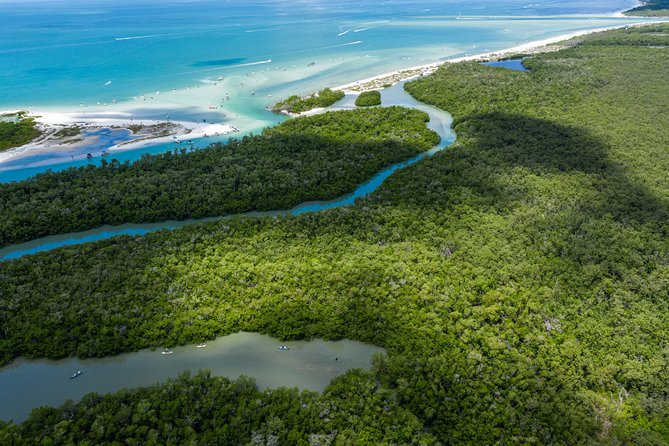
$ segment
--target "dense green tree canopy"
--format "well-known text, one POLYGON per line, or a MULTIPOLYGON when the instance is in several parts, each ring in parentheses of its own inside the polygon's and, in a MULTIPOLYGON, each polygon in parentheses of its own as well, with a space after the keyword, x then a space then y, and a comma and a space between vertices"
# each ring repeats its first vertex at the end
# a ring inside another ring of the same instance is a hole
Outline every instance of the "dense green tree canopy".
POLYGON ((381 105, 381 95, 379 91, 368 91, 361 93, 355 101, 355 105, 359 107, 363 107, 376 106, 381 105))
POLYGON ((327 107, 344 98, 345 94, 343 91, 326 88, 317 93, 304 97, 294 95, 276 104, 272 107, 272 111, 277 112, 300 113, 317 108, 327 107))
POLYGON ((228 445, 328 445, 336 438, 339 444, 359 443, 362 437, 365 444, 434 444, 434 438, 423 431, 416 417, 398 405, 391 392, 386 389, 380 389, 370 374, 354 371, 333 381, 323 394, 286 389, 259 391, 252 379, 241 377, 233 381, 225 378, 211 378, 206 371, 193 376, 185 374, 164 384, 141 389, 126 390, 105 396, 90 394, 77 404, 68 403, 58 409, 44 408, 34 411, 33 416, 18 429, 0 425, 0 441, 3 445, 22 444, 28 439, 36 444, 67 444, 228 445))
POLYGON ((372 375, 353 371, 320 396, 285 390, 264 392, 260 397, 245 382, 186 377, 162 387, 87 399, 81 404, 37 411, 23 426, 0 425, 0 435, 39 441, 45 438, 79 439, 100 431, 109 438, 165 441, 167 425, 181 438, 205 438, 231 425, 243 440, 251 433, 303 439, 313 432, 312 444, 586 444, 666 445, 669 440, 669 165, 667 68, 669 64, 669 25, 612 31, 584 38, 581 44, 526 60, 528 73, 470 63, 454 64, 406 86, 417 99, 453 112, 458 139, 456 146, 395 173, 376 194, 349 207, 316 214, 275 219, 243 219, 195 225, 141 237, 125 237, 43 253, 0 264, 0 351, 4 363, 19 355, 49 357, 105 355, 155 345, 195 341, 244 329, 291 339, 316 337, 357 339, 386 347, 387 357, 375 357, 372 375), (219 393, 241 386, 244 390, 225 397, 250 423, 206 411, 208 399, 193 386, 216 386, 219 393), (132 432, 117 434, 105 430, 119 414, 136 414, 132 432), (159 412, 161 391, 191 395, 189 402, 159 412), (309 408, 315 401, 338 410, 326 421, 309 408), (275 394, 277 402, 248 409, 244 401, 266 401, 275 394), (184 426, 184 420, 196 420, 195 434, 184 426))
POLYGON ((431 148, 440 141, 438 135, 427 128, 428 117, 425 113, 401 107, 389 107, 384 109, 342 111, 295 119, 266 130, 260 135, 188 153, 184 150, 158 155, 145 156, 132 164, 113 161, 100 167, 90 166, 42 174, 24 181, 0 185, 0 246, 33 239, 41 236, 90 229, 106 224, 136 223, 226 215, 255 210, 284 210, 305 201, 331 199, 349 192, 384 167, 407 159, 431 148))

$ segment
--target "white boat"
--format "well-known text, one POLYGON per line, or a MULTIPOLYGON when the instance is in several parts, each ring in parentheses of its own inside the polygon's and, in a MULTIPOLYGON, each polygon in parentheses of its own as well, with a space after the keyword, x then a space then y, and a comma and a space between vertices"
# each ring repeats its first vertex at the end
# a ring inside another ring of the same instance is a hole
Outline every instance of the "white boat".
POLYGON ((290 350, 290 348, 284 345, 280 345, 282 346, 278 346, 278 349, 285 351, 290 350))
POLYGON ((164 355, 169 355, 173 354, 173 351, 169 350, 165 349, 167 350, 162 351, 161 354, 164 355))
POLYGON ((207 347, 207 344, 202 343, 200 344, 199 344, 195 347, 198 348, 203 348, 207 347))
POLYGON ((79 370, 71 376, 70 379, 74 379, 78 377, 83 373, 81 372, 83 371, 79 370))

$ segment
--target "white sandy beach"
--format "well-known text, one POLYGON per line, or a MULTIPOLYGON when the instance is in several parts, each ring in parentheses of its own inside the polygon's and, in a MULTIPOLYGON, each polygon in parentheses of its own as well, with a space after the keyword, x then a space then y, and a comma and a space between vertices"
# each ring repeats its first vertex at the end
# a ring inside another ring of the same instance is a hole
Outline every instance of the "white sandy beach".
MULTIPOLYGON (((239 132, 255 131, 273 123, 253 116, 232 111, 240 103, 245 106, 255 102, 261 110, 266 103, 274 102, 273 95, 254 91, 270 81, 274 83, 286 83, 335 67, 340 61, 321 62, 318 67, 277 65, 267 69, 264 65, 253 66, 246 75, 238 75, 222 80, 200 80, 185 88, 151 92, 139 95, 129 100, 64 107, 30 107, 1 111, 0 114, 14 114, 25 111, 28 117, 34 118, 41 130, 46 131, 47 138, 42 137, 26 145, 0 153, 0 163, 16 160, 33 155, 54 152, 66 152, 80 147, 91 141, 79 141, 68 144, 61 139, 52 139, 47 136, 63 128, 78 126, 87 131, 103 128, 127 128, 139 125, 155 126, 171 122, 177 129, 168 136, 152 137, 148 135, 141 135, 134 141, 112 146, 106 149, 111 154, 122 150, 126 151, 178 140, 190 140, 239 132)), ((74 159, 81 159, 85 154, 74 154, 74 159)))
MULTIPOLYGON (((590 29, 561 35, 554 37, 530 42, 503 50, 483 53, 451 59, 443 62, 432 63, 395 71, 334 87, 333 90, 341 90, 348 94, 354 94, 369 90, 380 89, 386 85, 408 80, 423 75, 429 75, 445 64, 469 61, 492 61, 501 59, 514 54, 525 53, 534 53, 556 51, 562 48, 557 43, 578 37, 609 30, 631 27, 636 27, 665 22, 667 21, 653 21, 627 25, 623 25, 590 29)), ((622 16, 622 12, 616 14, 622 16)))
MULTIPOLYGON (((67 109, 58 109, 51 107, 28 108, 28 116, 34 117, 42 129, 52 134, 59 129, 74 126, 80 126, 85 129, 114 128, 127 128, 139 125, 149 127, 169 123, 173 125, 169 134, 147 132, 136 137, 134 141, 126 142, 105 149, 110 153, 135 149, 176 140, 188 140, 261 128, 268 125, 268 121, 244 114, 232 112, 231 104, 240 105, 257 104, 259 109, 279 99, 261 91, 263 85, 284 83, 290 85, 296 78, 300 79, 338 67, 341 61, 334 59, 313 66, 285 66, 264 64, 252 67, 247 75, 224 79, 198 81, 184 89, 147 93, 126 101, 88 105, 67 109)), ((496 60, 513 54, 552 51, 562 48, 556 43, 580 36, 612 29, 658 23, 654 21, 631 25, 621 25, 585 30, 517 45, 504 50, 475 54, 390 72, 332 88, 353 94, 374 89, 431 73, 444 64, 472 60, 496 60)), ((62 140, 53 140, 47 137, 39 139, 29 144, 0 153, 0 163, 36 154, 71 150, 86 144, 85 140, 68 143, 62 140)), ((321 110, 313 110, 306 114, 315 114, 321 110)))
MULTIPOLYGON (((175 142, 228 134, 238 131, 236 127, 228 124, 182 121, 134 119, 129 113, 108 111, 100 112, 59 112, 48 110, 32 110, 27 113, 28 117, 34 118, 44 135, 29 144, 15 148, 0 153, 0 163, 24 157, 42 153, 64 152, 83 147, 94 142, 95 137, 86 137, 83 133, 105 128, 116 129, 133 129, 140 128, 133 137, 133 141, 127 141, 104 149, 111 154, 115 152, 135 149, 166 142, 175 142), (80 130, 83 134, 67 137, 60 137, 53 135, 61 129, 75 128, 80 130)), ((75 158, 82 158, 86 154, 78 154, 75 158)), ((10 114, 10 110, 0 114, 10 114)))

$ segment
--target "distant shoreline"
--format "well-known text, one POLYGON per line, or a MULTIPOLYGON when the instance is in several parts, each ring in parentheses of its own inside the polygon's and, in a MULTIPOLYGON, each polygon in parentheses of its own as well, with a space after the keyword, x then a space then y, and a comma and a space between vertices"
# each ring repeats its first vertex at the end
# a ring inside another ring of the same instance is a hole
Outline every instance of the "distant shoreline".
POLYGON ((502 50, 466 56, 395 71, 342 85, 330 88, 334 90, 341 90, 348 94, 357 94, 368 90, 381 89, 399 82, 406 81, 420 76, 432 74, 440 67, 450 63, 457 63, 465 61, 495 61, 519 53, 543 53, 558 50, 564 48, 555 44, 577 37, 617 29, 647 26, 659 23, 665 23, 669 20, 656 20, 629 25, 629 24, 612 26, 579 31, 541 40, 529 42, 521 45, 502 50))

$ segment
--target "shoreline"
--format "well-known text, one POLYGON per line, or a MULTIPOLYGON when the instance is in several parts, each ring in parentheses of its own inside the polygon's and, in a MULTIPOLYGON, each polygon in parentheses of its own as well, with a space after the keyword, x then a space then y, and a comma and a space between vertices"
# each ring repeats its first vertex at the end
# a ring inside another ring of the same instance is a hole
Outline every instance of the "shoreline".
MULTIPOLYGON (((419 76, 432 74, 440 67, 448 64, 469 61, 479 61, 484 62, 498 60, 517 53, 542 53, 556 51, 565 48, 555 44, 578 37, 618 29, 633 27, 640 27, 669 22, 669 20, 656 20, 645 22, 596 28, 569 33, 550 38, 530 42, 502 50, 463 56, 442 61, 390 72, 330 88, 334 90, 343 91, 347 94, 358 94, 365 91, 379 89, 415 78, 419 76)), ((618 13, 622 16, 623 12, 618 13)))
MULTIPOLYGON (((211 94, 198 87, 182 91, 176 90, 160 95, 135 97, 135 102, 104 104, 106 109, 66 109, 62 110, 46 107, 24 110, 28 116, 34 118, 42 130, 47 130, 46 134, 28 144, 0 152, 0 170, 5 163, 18 161, 31 156, 46 156, 51 153, 55 155, 47 164, 57 165, 65 152, 74 160, 86 159, 85 147, 96 144, 94 140, 75 135, 79 140, 53 140, 53 134, 65 128, 77 126, 88 132, 106 128, 130 130, 130 138, 102 149, 97 147, 90 150, 98 152, 102 150, 112 155, 116 152, 125 151, 185 140, 224 135, 239 131, 239 127, 246 129, 258 124, 253 118, 235 114, 235 125, 221 123, 227 121, 224 104, 212 105, 211 94), (197 98, 199 103, 209 105, 196 108, 201 120, 186 121, 182 120, 154 119, 134 114, 137 119, 133 119, 133 108, 139 101, 145 109, 152 110, 154 115, 178 114, 183 108, 175 107, 180 101, 174 100, 185 95, 197 98), (137 126, 164 126, 168 124, 175 126, 170 133, 150 131, 137 135, 131 129, 137 126)), ((450 63, 497 60, 519 53, 539 53, 559 50, 565 47, 555 44, 577 37, 609 30, 630 27, 646 26, 657 23, 665 23, 669 20, 658 19, 632 24, 623 24, 577 31, 545 39, 532 41, 505 49, 453 58, 385 73, 330 88, 355 95, 365 91, 379 89, 434 72, 440 67, 450 63)), ((227 95, 231 84, 230 78, 217 83, 216 92, 219 96, 227 95)), ((322 110, 311 110, 295 116, 316 114, 322 110)), ((18 110, 0 111, 0 113, 12 113, 18 110)), ((622 16, 624 12, 616 12, 613 16, 622 16)))
POLYGON ((636 0, 636 5, 633 6, 628 9, 617 11, 614 14, 615 17, 622 17, 620 18, 632 17, 630 16, 625 14, 639 7, 644 6, 647 2, 643 0, 636 0))
MULTIPOLYGON (((87 154, 100 152, 101 148, 93 148, 99 139, 95 133, 105 129, 114 130, 127 130, 129 139, 117 143, 101 150, 110 154, 170 142, 180 143, 187 140, 231 134, 239 131, 236 127, 228 124, 166 120, 134 119, 125 113, 95 113, 88 116, 84 113, 24 111, 26 116, 34 119, 39 129, 43 134, 35 140, 27 144, 0 152, 0 168, 3 163, 19 160, 26 157, 54 153, 70 152, 73 160, 86 158, 87 154), (65 135, 58 133, 64 131, 69 133, 65 135)), ((0 114, 11 113, 3 111, 0 114)))

